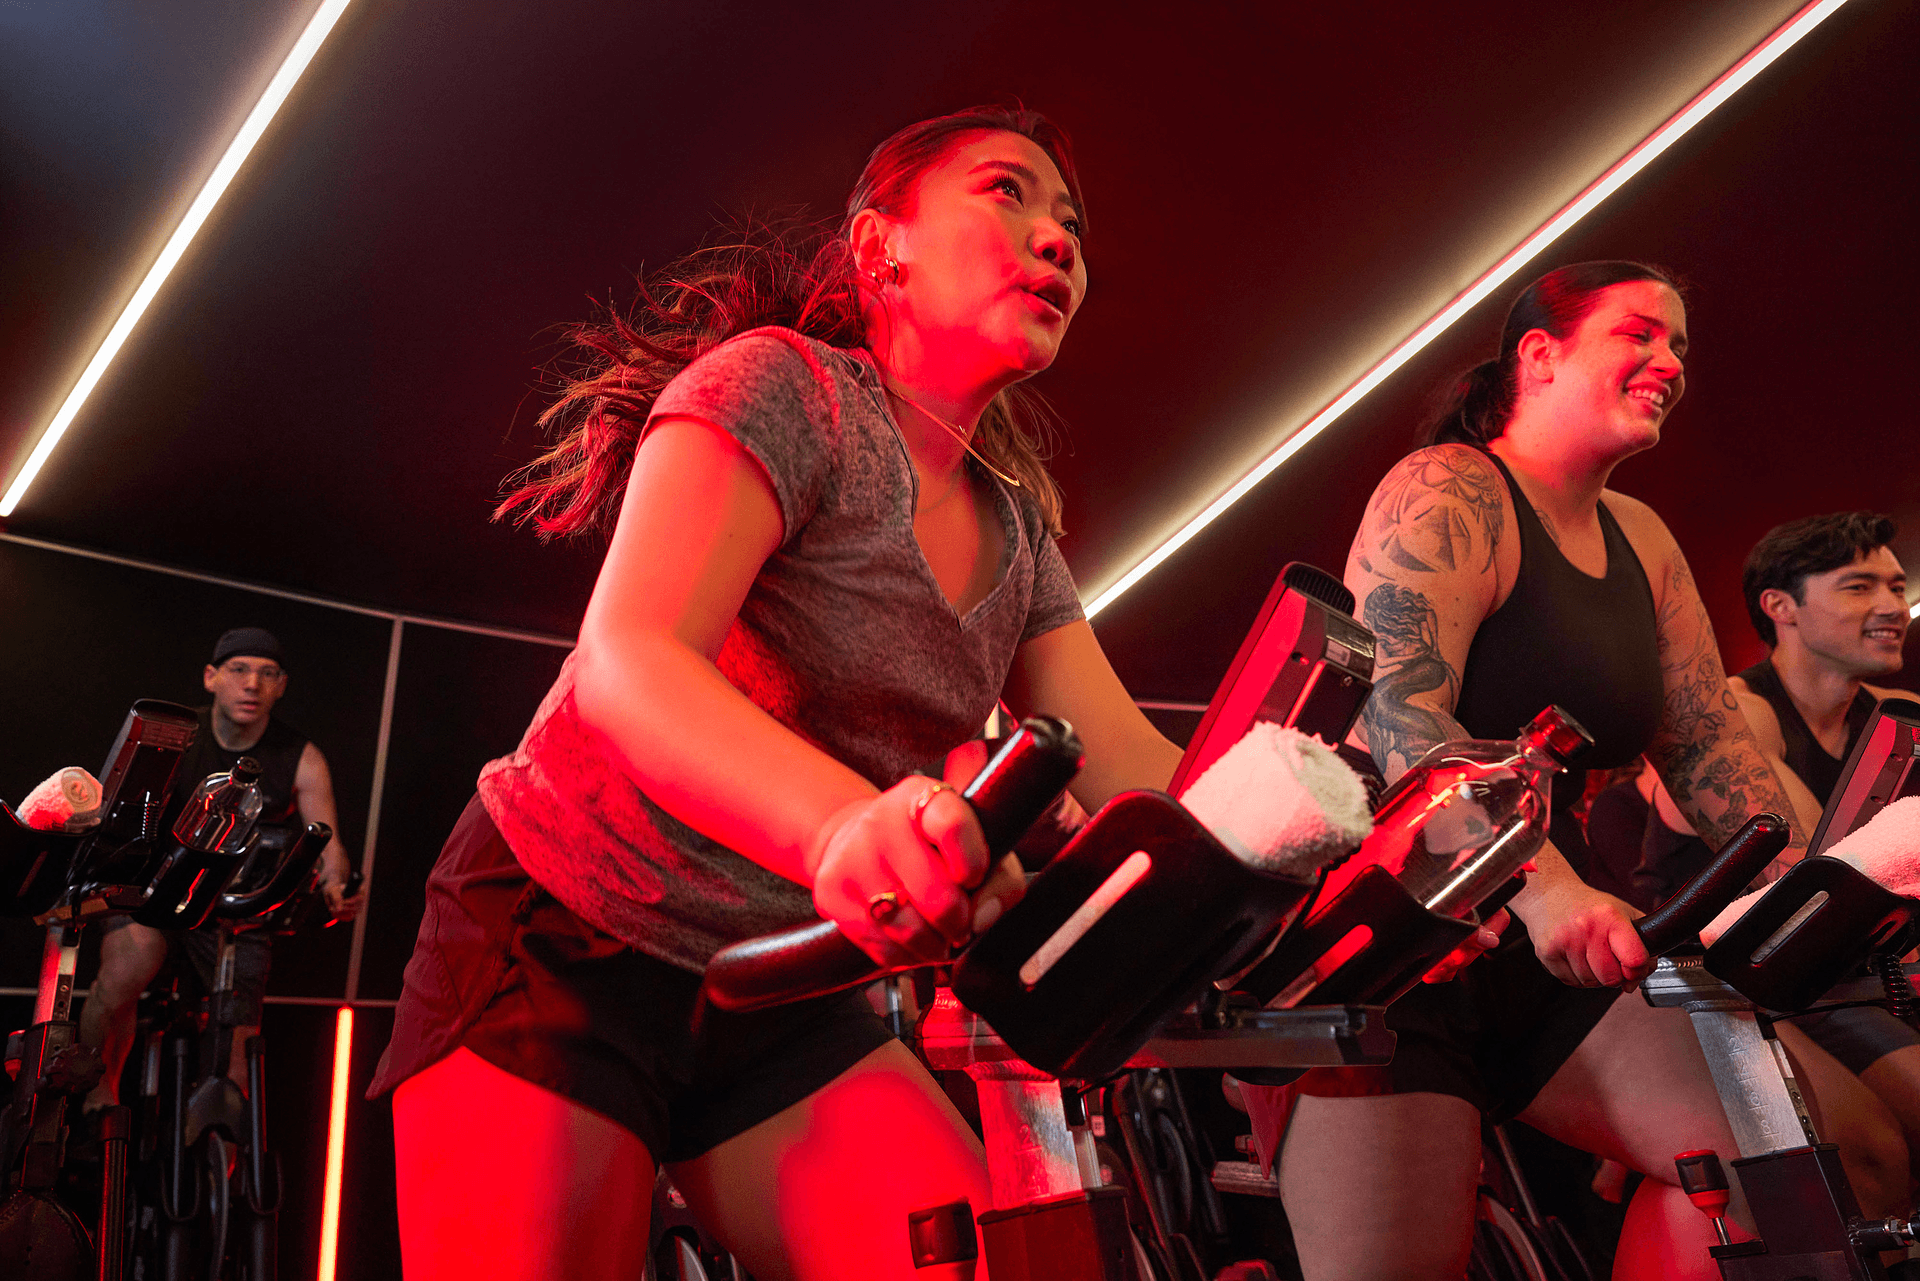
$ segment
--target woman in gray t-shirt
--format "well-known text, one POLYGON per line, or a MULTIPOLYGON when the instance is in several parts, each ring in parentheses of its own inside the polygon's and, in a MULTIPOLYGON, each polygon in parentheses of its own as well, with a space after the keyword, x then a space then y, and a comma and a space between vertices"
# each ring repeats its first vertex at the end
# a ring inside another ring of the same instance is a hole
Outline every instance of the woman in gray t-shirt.
POLYGON ((1165 787, 1179 756, 1128 699, 1087 625, 1056 547, 1060 500, 1021 421, 1015 386, 1051 363, 1085 291, 1081 198, 1064 137, 1035 113, 987 108, 912 125, 877 148, 855 189, 841 233, 809 260, 774 241, 697 253, 651 284, 638 315, 585 333, 599 360, 548 415, 567 430, 505 506, 554 533, 613 523, 612 540, 574 651, 515 753, 489 765, 428 886, 427 914, 375 1091, 393 1088, 401 1227, 409 1276, 638 1273, 656 1162, 664 1164, 703 1221, 755 1276, 910 1277, 906 1213, 967 1197, 978 1211, 991 1205, 980 1145, 912 1054, 845 998, 739 1019, 697 1045, 685 1029, 700 971, 719 946, 823 915, 883 963, 939 957, 987 927, 1023 890, 1016 862, 991 867, 977 822, 951 789, 910 772, 943 759, 957 782, 983 754, 967 746, 996 704, 1069 718, 1089 751, 1074 797, 1090 811, 1127 787, 1165 787))

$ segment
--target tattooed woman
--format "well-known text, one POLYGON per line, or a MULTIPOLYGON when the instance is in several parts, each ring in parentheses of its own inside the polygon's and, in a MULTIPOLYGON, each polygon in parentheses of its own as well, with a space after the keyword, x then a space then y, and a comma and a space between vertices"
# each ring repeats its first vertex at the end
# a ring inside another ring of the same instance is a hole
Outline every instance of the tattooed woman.
MULTIPOLYGON (((1436 744, 1456 737, 1507 738, 1548 703, 1564 705, 1597 740, 1584 765, 1615 766, 1647 753, 1697 826, 1720 844, 1756 811, 1793 812, 1729 692, 1707 616, 1673 536, 1646 505, 1605 487, 1615 465, 1654 444, 1681 390, 1688 339, 1683 299, 1666 274, 1638 264, 1600 261, 1561 268, 1530 284, 1510 309, 1496 357, 1467 373, 1424 447, 1400 463, 1374 491, 1344 575, 1380 645, 1378 683, 1355 734, 1390 780, 1436 744)), ((1714 1276, 1704 1221, 1673 1185, 1672 1154, 1692 1148, 1735 1149, 1687 1019, 1617 996, 1652 967, 1630 924, 1637 912, 1581 881, 1584 844, 1569 805, 1582 794, 1579 775, 1555 784, 1552 841, 1511 909, 1522 924, 1452 983, 1423 986, 1388 1011, 1400 1040, 1391 1069, 1304 1081, 1283 1155, 1281 1185, 1308 1277, 1458 1277, 1467 1259, 1482 1117, 1514 1118, 1648 1175, 1629 1211, 1614 1276, 1714 1276)), ((1801 833, 1783 863, 1804 853, 1801 833)))

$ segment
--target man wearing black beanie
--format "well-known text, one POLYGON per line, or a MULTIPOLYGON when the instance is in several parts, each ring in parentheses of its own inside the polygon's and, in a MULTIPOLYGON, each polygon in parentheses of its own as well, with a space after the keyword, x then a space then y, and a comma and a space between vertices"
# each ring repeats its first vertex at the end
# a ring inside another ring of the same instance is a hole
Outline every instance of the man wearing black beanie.
MULTIPOLYGON (((213 702, 199 711, 200 731, 176 768, 173 804, 210 774, 230 770, 242 755, 254 757, 263 766, 261 824, 286 825, 319 822, 338 830, 330 773, 323 753, 297 730, 271 716, 288 683, 279 641, 265 629, 243 626, 221 635, 201 679, 213 702)), ((81 1011, 81 1039, 101 1050, 107 1071, 85 1102, 86 1111, 117 1103, 121 1072, 132 1045, 137 998, 159 971, 172 945, 178 942, 210 990, 218 945, 212 929, 178 932, 156 930, 121 916, 103 921, 100 972, 81 1011)), ((270 941, 256 933, 236 938, 235 977, 240 1027, 235 1028, 230 1076, 245 1087, 245 1043, 257 1033, 270 956, 270 941)), ((344 920, 359 915, 365 895, 345 896, 350 868, 347 852, 336 835, 321 856, 319 882, 331 913, 344 920)))

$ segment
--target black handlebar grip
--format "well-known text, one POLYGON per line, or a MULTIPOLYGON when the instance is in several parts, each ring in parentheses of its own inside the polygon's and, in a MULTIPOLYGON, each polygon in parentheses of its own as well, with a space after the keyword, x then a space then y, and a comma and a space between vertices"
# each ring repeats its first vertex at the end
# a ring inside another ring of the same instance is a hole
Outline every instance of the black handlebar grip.
POLYGON ((302 889, 312 877, 314 867, 332 838, 332 830, 326 823, 307 823, 283 852, 267 881, 248 893, 222 892, 212 914, 228 920, 243 920, 276 910, 302 889))
MULTIPOLYGON (((860 986, 887 972, 828 920, 724 947, 709 961, 700 999, 722 1010, 737 1012, 757 1010, 860 986)), ((972 805, 985 835, 991 861, 996 863, 1061 794, 1084 762, 1084 750, 1068 723, 1053 717, 1034 717, 1006 739, 960 795, 972 805)))
POLYGON ((1786 846, 1792 832, 1786 820, 1776 814, 1764 812, 1751 817, 1703 871, 1650 914, 1636 922, 1636 930, 1651 955, 1659 956, 1690 940, 1743 891, 1748 885, 1786 846))

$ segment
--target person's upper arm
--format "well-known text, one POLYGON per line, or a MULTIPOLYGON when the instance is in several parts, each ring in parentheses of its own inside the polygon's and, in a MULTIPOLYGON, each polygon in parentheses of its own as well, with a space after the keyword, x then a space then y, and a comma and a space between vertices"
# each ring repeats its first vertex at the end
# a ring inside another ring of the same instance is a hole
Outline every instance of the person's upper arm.
POLYGON ((1375 688, 1355 729, 1354 739, 1369 749, 1389 779, 1395 778, 1432 746, 1455 736, 1459 728, 1453 718, 1467 656, 1479 626, 1493 609, 1498 589, 1498 552, 1508 524, 1505 485, 1491 458, 1468 446, 1448 444, 1423 449, 1402 460, 1375 489, 1348 555, 1344 582, 1355 595, 1358 617, 1377 637, 1375 688))
POLYGON ((1654 598, 1663 701, 1660 724, 1648 753, 1676 801, 1683 803, 1698 786, 1700 765, 1718 751, 1721 741, 1738 731, 1758 755, 1758 745, 1725 675, 1711 621, 1683 553, 1662 520, 1643 503, 1609 492, 1607 500, 1643 564, 1654 598))
POLYGON ((1662 521, 1643 503, 1608 492, 1607 501, 1640 558, 1654 595, 1663 692, 1661 721, 1647 752, 1672 796, 1704 840, 1716 848, 1728 841, 1749 817, 1766 810, 1788 818, 1793 831, 1787 853, 1772 866, 1782 868, 1803 854, 1808 830, 1784 779, 1792 772, 1767 759, 1725 674, 1711 622, 1683 553, 1662 521))
POLYGON ((656 418, 637 452, 623 507, 580 629, 580 696, 589 702, 598 658, 615 658, 643 638, 671 639, 713 660, 761 566, 781 543, 784 525, 778 500, 766 472, 735 438, 717 425, 690 417, 656 418))
POLYGON ((311 741, 304 745, 296 770, 294 785, 294 801, 301 818, 308 823, 323 823, 338 832, 337 811, 330 774, 324 755, 311 741))
POLYGON ((1756 741, 1759 751, 1778 777, 1796 811, 1796 815, 1810 834, 1817 826, 1823 809, 1822 805, 1785 759, 1785 743, 1776 712, 1771 703, 1748 688, 1735 677, 1728 683, 1756 741))
POLYGON ((1041 714, 1057 716, 1071 723, 1087 751, 1087 764, 1070 789, 1074 797, 1090 814, 1119 792, 1140 788, 1166 789, 1182 751, 1158 732, 1134 703, 1113 670, 1088 623, 1080 619, 1024 641, 1016 651, 1005 692, 1008 705, 1018 717, 1041 714))
POLYGON ((721 345, 681 372, 660 394, 636 453, 620 516, 582 626, 583 694, 591 700, 594 660, 605 650, 617 651, 643 636, 668 637, 713 660, 762 564, 806 524, 831 479, 836 420, 832 399, 810 350, 778 336, 753 335, 721 345))

